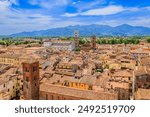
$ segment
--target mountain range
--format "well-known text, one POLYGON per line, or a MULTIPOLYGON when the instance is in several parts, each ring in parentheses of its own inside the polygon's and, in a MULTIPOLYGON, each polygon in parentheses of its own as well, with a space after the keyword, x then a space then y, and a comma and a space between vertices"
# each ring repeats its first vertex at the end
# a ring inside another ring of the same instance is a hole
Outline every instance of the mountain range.
POLYGON ((23 32, 10 35, 8 36, 15 37, 26 37, 31 36, 29 37, 36 36, 72 36, 74 35, 74 31, 77 30, 79 31, 79 35, 82 36, 92 36, 90 35, 102 36, 106 35, 113 36, 145 36, 150 35, 150 28, 141 26, 133 26, 126 24, 121 25, 114 27, 113 27, 106 25, 101 25, 93 24, 91 25, 79 25, 63 27, 59 28, 55 28, 44 30, 35 31, 29 32, 23 32))

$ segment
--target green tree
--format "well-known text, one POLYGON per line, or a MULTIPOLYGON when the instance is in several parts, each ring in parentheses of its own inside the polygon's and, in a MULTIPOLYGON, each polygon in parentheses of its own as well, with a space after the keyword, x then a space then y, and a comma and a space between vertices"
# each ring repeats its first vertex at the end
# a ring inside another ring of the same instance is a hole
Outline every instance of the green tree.
POLYGON ((81 45, 86 43, 86 41, 82 39, 80 39, 79 41, 79 45, 80 43, 81 45))
POLYGON ((148 37, 147 42, 150 43, 150 38, 149 39, 148 37))
POLYGON ((74 51, 80 51, 80 48, 75 48, 74 51))

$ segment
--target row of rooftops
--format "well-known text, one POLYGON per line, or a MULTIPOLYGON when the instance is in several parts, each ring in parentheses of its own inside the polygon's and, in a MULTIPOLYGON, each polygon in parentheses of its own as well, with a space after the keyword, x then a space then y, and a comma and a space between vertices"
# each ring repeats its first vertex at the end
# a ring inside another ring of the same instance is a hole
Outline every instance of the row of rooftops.
POLYGON ((114 94, 106 92, 100 92, 89 90, 84 90, 72 88, 65 87, 63 86, 59 86, 46 83, 42 84, 41 83, 40 90, 41 92, 45 92, 49 93, 48 92, 53 94, 57 94, 61 95, 66 96, 74 97, 82 99, 95 100, 100 100, 102 99, 105 100, 103 99, 108 100, 112 100, 117 99, 117 94, 114 94))
POLYGON ((59 43, 72 43, 72 41, 67 41, 59 39, 54 40, 56 39, 49 39, 42 42, 51 42, 55 44, 56 42, 56 44, 59 43))
POLYGON ((97 77, 95 76, 89 75, 85 75, 79 78, 77 78, 74 76, 65 76, 67 75, 63 76, 58 74, 54 74, 53 76, 46 80, 45 78, 42 82, 49 82, 50 84, 57 83, 59 81, 60 84, 63 84, 65 82, 69 82, 82 84, 86 84, 90 86, 93 86, 96 82, 97 77))
MULTIPOLYGON (((105 87, 106 86, 109 78, 114 77, 127 77, 125 78, 132 77, 133 75, 133 70, 130 71, 126 69, 126 70, 117 70, 109 76, 102 75, 105 73, 102 73, 98 75, 93 75, 95 74, 88 75, 86 74, 82 76, 82 70, 84 69, 88 70, 86 71, 88 72, 94 68, 92 67, 96 64, 101 63, 102 65, 105 64, 102 59, 99 58, 103 55, 111 55, 104 58, 107 60, 111 60, 113 59, 109 57, 112 55, 114 56, 114 60, 119 61, 125 61, 136 62, 136 60, 132 56, 130 53, 131 52, 140 50, 136 47, 136 45, 134 49, 130 48, 129 55, 128 53, 123 52, 123 48, 121 44, 119 47, 120 51, 114 51, 117 49, 117 45, 115 46, 114 44, 113 46, 109 45, 99 45, 99 48, 95 51, 86 52, 82 51, 75 53, 77 52, 64 52, 64 53, 61 51, 56 52, 54 51, 46 51, 46 52, 50 54, 48 58, 44 60, 45 59, 40 59, 40 62, 48 61, 52 64, 55 60, 57 63, 57 59, 60 59, 59 65, 62 66, 68 66, 73 64, 77 64, 79 66, 83 68, 79 70, 78 69, 76 74, 75 72, 75 76, 79 76, 82 78, 77 78, 70 76, 64 75, 62 78, 62 75, 57 74, 56 75, 54 71, 53 73, 54 74, 51 78, 51 76, 47 76, 49 77, 49 80, 47 80, 43 79, 42 82, 51 84, 54 82, 57 84, 57 82, 64 83, 66 80, 70 82, 84 83, 90 85, 96 85, 103 86, 105 83, 105 87), (63 57, 67 56, 69 58, 65 58, 63 57), (83 67, 84 64, 87 67, 83 67), (104 77, 106 78, 102 79, 100 78, 104 77), (63 61, 67 61, 66 63, 63 61), (64 60, 62 60, 63 58, 64 58, 64 60)), ((147 57, 140 60, 141 64, 142 65, 146 66, 146 70, 148 65, 149 67, 149 57, 147 57)), ((39 50, 38 48, 35 49, 29 48, 29 50, 34 51, 36 52, 33 54, 34 55, 39 55, 45 51, 45 49, 40 49, 40 51, 39 50), (41 53, 35 53, 38 52, 39 52, 41 53)), ((135 70, 135 75, 139 75, 147 73, 149 73, 149 70, 145 71, 145 69, 143 70, 135 70)), ((10 55, 5 57, 14 57, 18 58, 19 54, 7 54, 10 55)), ((141 49, 141 51, 144 50, 149 52, 149 49, 144 49, 143 47, 139 46, 141 49)), ((46 72, 49 72, 48 73, 52 70, 53 71, 50 67, 46 72)), ((25 56, 29 56, 25 53, 21 53, 25 56)), ((6 55, 2 54, 0 56, 4 56, 6 55)), ((45 71, 44 71, 42 71, 44 75, 45 71)))

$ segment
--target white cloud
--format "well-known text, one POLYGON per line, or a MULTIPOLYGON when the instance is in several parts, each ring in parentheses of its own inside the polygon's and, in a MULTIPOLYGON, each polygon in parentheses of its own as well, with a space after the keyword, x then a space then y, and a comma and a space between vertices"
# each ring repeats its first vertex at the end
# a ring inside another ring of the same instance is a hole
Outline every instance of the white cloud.
POLYGON ((126 20, 128 19, 104 19, 100 21, 94 23, 97 24, 103 25, 106 24, 104 25, 116 26, 124 24, 128 24, 134 26, 141 26, 150 27, 150 19, 147 17, 135 17, 137 18, 133 18, 126 20))
POLYGON ((13 0, 11 2, 11 0, 9 1, 0 1, 0 35, 5 34, 9 34, 24 31, 30 31, 44 29, 46 28, 48 24, 52 23, 53 18, 50 16, 45 15, 35 12, 37 11, 31 10, 20 10, 22 9, 17 10, 12 8, 11 5, 14 4, 18 4, 17 1, 13 0))
POLYGON ((79 14, 84 15, 109 15, 116 14, 125 10, 122 6, 107 6, 107 7, 96 9, 89 10, 85 12, 79 14))
POLYGON ((51 24, 51 28, 59 27, 63 27, 71 25, 73 26, 76 25, 87 25, 84 23, 79 21, 75 21, 68 20, 64 21, 53 21, 55 22, 51 24))
POLYGON ((29 3, 32 5, 37 5, 42 7, 43 8, 50 9, 55 7, 66 6, 68 3, 69 5, 70 0, 29 0, 29 3))
POLYGON ((74 17, 80 15, 77 13, 66 13, 61 16, 70 17, 74 17))
POLYGON ((80 3, 82 1, 77 1, 75 2, 71 3, 74 5, 75 5, 80 3))
POLYGON ((75 5, 74 3, 74 7, 78 9, 78 12, 84 12, 82 11, 88 10, 92 8, 97 8, 97 6, 99 6, 103 5, 106 1, 107 0, 92 0, 88 2, 87 2, 83 0, 81 1, 77 1, 75 5))
POLYGON ((129 22, 131 24, 137 26, 141 26, 150 27, 150 19, 147 17, 137 17, 136 19, 129 22))
POLYGON ((9 6, 12 4, 10 2, 6 1, 0 1, 0 12, 3 12, 9 9, 9 6))
POLYGON ((128 8, 125 10, 132 12, 136 12, 140 10, 140 8, 136 7, 132 7, 134 8, 128 8))
POLYGON ((84 16, 103 16, 112 15, 126 11, 131 12, 136 12, 140 10, 141 9, 149 9, 149 7, 144 8, 132 7, 125 7, 121 6, 109 5, 111 6, 102 7, 104 8, 91 9, 83 12, 73 13, 66 13, 61 16, 70 17, 74 17, 79 15, 84 16))
MULTIPOLYGON (((53 18, 52 16, 48 15, 44 15, 47 8, 48 10, 54 7, 56 11, 59 7, 62 11, 62 6, 65 8, 69 2, 70 1, 72 4, 71 0, 29 0, 33 2, 29 4, 35 5, 39 5, 42 7, 38 10, 31 9, 33 10, 25 9, 17 9, 12 8, 12 4, 19 4, 17 1, 19 0, 10 0, 2 1, 0 0, 0 35, 5 34, 18 33, 16 32, 29 31, 40 30, 58 27, 62 27, 70 25, 74 25, 81 24, 79 25, 94 24, 92 23, 98 24, 102 24, 114 26, 126 23, 129 24, 134 25, 149 26, 150 28, 150 21, 148 15, 147 18, 143 14, 143 17, 137 18, 137 16, 132 19, 131 18, 127 20, 123 17, 119 17, 108 16, 115 14, 123 12, 126 14, 129 12, 145 11, 145 10, 149 12, 150 8, 148 7, 139 8, 134 7, 128 8, 122 6, 118 6, 112 5, 101 8, 100 7, 98 8, 94 7, 94 9, 92 9, 97 0, 94 0, 95 2, 91 3, 91 5, 83 7, 84 8, 79 9, 77 13, 65 13, 61 16, 66 19, 62 20, 61 18, 53 18), (81 16, 106 16, 99 20, 93 18, 94 20, 93 19, 92 21, 92 17, 88 17, 89 19, 77 17, 78 18, 71 18, 77 16, 81 16), (88 6, 91 10, 87 10, 88 6), (65 18, 65 17, 69 17, 70 18, 65 18), (95 21, 100 21, 98 22, 95 21)), ((74 5, 76 5, 80 4, 78 7, 82 4, 79 3, 83 1, 81 1, 74 5)), ((120 15, 123 16, 125 15, 120 15)))
POLYGON ((145 7, 146 10, 150 10, 150 5, 149 7, 145 7))
POLYGON ((76 2, 71 3, 74 5, 78 3, 76 2))
MULTIPOLYGON (((60 27, 68 26, 69 25, 73 25, 82 24, 82 23, 77 21, 73 21, 67 20, 63 21, 60 19, 54 18, 48 15, 44 15, 43 13, 38 12, 34 10, 30 11, 32 10, 19 9, 19 10, 14 9, 11 7, 11 3, 9 1, 6 5, 5 1, 3 4, 3 9, 5 10, 0 10, 0 35, 7 34, 17 33, 19 32, 28 31, 43 30, 51 28, 60 27), (5 6, 4 8, 4 4, 5 2, 5 6)), ((1 3, 0 5, 2 5, 1 3)))
POLYGON ((63 15, 61 16, 72 17, 80 15, 87 16, 92 16, 107 15, 111 15, 119 13, 125 11, 126 9, 121 6, 107 6, 107 7, 95 9, 92 9, 84 12, 74 13, 66 13, 63 15))
POLYGON ((48 25, 52 23, 53 18, 52 17, 40 14, 36 14, 28 13, 24 11, 24 12, 17 13, 11 12, 6 16, 3 16, 0 21, 0 32, 4 34, 8 34, 20 32, 25 31, 30 31, 37 30, 46 29, 48 25))

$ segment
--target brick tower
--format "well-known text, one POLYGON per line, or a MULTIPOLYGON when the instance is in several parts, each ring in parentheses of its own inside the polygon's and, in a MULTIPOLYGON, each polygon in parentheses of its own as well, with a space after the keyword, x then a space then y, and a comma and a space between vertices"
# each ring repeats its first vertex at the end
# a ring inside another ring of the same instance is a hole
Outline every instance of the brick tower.
POLYGON ((23 65, 23 95, 25 100, 38 100, 39 98, 39 62, 35 61, 30 61, 22 63, 23 65))
POLYGON ((92 36, 92 48, 95 49, 96 49, 96 36, 94 36, 96 35, 92 36))
POLYGON ((78 41, 79 32, 77 31, 74 32, 75 43, 75 47, 78 48, 79 46, 79 39, 78 41))

